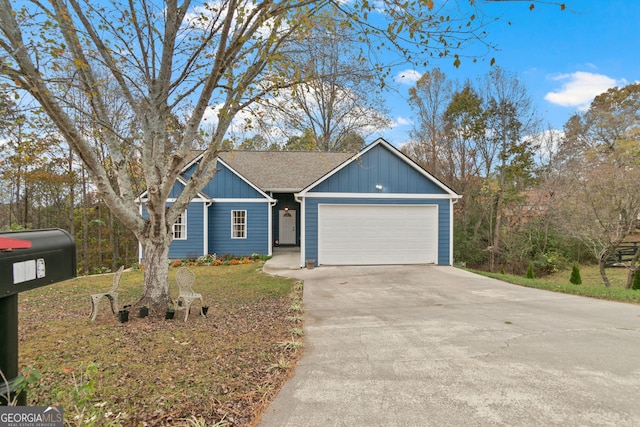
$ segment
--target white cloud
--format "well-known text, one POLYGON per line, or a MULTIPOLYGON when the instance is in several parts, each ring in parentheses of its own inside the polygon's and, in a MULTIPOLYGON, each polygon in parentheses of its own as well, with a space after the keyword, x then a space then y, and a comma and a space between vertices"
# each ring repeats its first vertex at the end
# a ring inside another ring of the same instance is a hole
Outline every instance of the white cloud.
POLYGON ((407 69, 399 72, 396 74, 395 81, 402 84, 408 85, 412 85, 418 81, 422 76, 422 74, 415 70, 411 69, 407 69))
POLYGON ((614 87, 625 84, 624 80, 617 81, 612 78, 602 74, 579 71, 569 74, 564 74, 551 77, 554 80, 563 82, 562 87, 556 91, 545 94, 545 101, 565 107, 576 107, 580 110, 586 110, 589 106, 594 97, 614 87))
POLYGON ((399 116, 396 120, 397 125, 403 126, 404 125, 410 125, 414 123, 411 120, 404 117, 399 116))

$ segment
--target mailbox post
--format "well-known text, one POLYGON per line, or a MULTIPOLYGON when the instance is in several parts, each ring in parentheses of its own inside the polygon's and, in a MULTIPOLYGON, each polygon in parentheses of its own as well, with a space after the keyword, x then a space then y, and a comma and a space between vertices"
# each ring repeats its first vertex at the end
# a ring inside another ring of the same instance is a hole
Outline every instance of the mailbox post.
MULTIPOLYGON (((0 368, 9 383, 0 382, 0 404, 7 404, 6 399, 10 400, 15 396, 16 383, 19 378, 18 363, 18 293, 76 277, 76 253, 74 240, 65 230, 55 229, 48 229, 16 232, 0 233, 0 368)), ((26 396, 23 392, 18 398, 18 405, 26 406, 26 396)))

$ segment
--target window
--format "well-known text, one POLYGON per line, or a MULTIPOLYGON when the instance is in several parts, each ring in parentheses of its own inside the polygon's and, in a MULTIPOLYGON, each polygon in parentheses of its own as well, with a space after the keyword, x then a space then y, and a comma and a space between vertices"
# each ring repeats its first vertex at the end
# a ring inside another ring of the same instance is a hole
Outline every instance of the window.
POLYGON ((232 215, 231 236, 233 238, 246 238, 246 224, 247 212, 244 210, 231 210, 232 215))
POLYGON ((187 235, 186 210, 180 214, 173 225, 173 229, 172 231, 174 240, 187 240, 187 235))

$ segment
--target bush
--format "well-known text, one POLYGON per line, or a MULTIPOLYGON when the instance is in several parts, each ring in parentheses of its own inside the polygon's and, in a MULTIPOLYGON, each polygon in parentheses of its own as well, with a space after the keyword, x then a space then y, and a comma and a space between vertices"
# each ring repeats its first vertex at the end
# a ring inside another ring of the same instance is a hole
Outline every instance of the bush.
POLYGON ((574 262, 573 267, 572 265, 572 270, 570 278, 570 283, 575 284, 573 285, 578 285, 582 284, 582 281, 578 262, 574 262))
POLYGON ((527 270, 526 277, 529 279, 534 279, 535 277, 533 267, 533 263, 530 263, 528 268, 527 270))
POLYGON ((632 285, 632 289, 635 290, 640 290, 640 270, 636 270, 635 274, 634 275, 634 279, 632 285))

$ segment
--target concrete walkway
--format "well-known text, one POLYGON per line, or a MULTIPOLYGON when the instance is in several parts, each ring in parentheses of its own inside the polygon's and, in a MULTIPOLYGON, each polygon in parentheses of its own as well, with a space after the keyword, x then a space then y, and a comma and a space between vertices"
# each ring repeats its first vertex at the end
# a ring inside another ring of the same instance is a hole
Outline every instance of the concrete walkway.
POLYGON ((425 266, 363 267, 321 267, 309 270, 299 268, 299 252, 278 252, 265 266, 265 272, 304 279, 305 328, 305 348, 295 372, 263 416, 261 427, 363 426, 640 426, 640 306, 603 301, 514 286, 449 267, 425 266))

